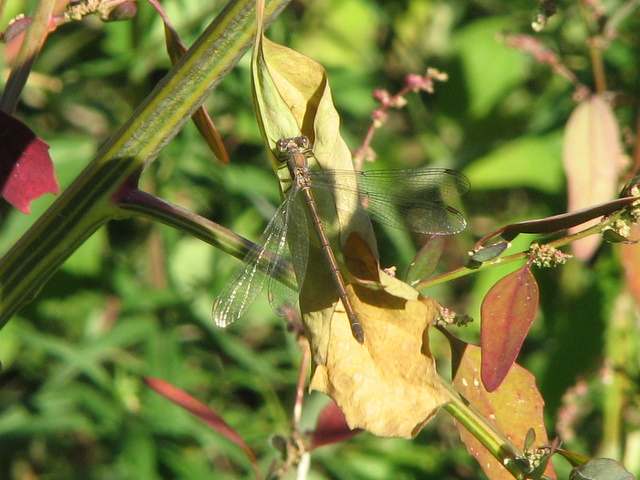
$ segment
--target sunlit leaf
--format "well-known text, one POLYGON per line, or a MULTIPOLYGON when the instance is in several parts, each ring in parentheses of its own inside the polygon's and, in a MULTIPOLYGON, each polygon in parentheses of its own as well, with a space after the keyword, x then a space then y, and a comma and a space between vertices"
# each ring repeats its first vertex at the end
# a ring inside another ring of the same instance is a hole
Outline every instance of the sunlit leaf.
POLYGON ((493 286, 484 298, 481 309, 482 380, 485 387, 488 391, 493 391, 500 385, 517 357, 521 347, 535 317, 538 306, 539 295, 537 283, 530 270, 530 265, 526 265, 518 270, 506 276, 493 286))
POLYGON ((352 428, 362 428, 378 436, 411 438, 417 434, 428 420, 432 418, 447 397, 438 380, 434 359, 430 354, 428 328, 438 314, 437 304, 433 300, 416 295, 403 298, 400 292, 409 286, 383 273, 381 279, 387 286, 387 291, 377 291, 369 288, 348 285, 350 298, 360 315, 364 332, 364 345, 360 344, 352 337, 346 317, 339 304, 331 322, 330 335, 323 363, 320 354, 314 357, 316 363, 309 388, 325 392, 333 398, 344 413, 348 424, 352 428))
POLYGON ((354 276, 358 282, 363 284, 380 285, 380 272, 379 263, 377 259, 370 250, 369 246, 360 235, 352 234, 348 238, 342 250, 345 263, 348 267, 350 274, 354 276))
MULTIPOLYGON (((529 372, 515 363, 511 365, 500 387, 492 392, 486 391, 480 379, 481 350, 478 346, 468 344, 464 349, 454 374, 453 384, 458 392, 475 408, 495 425, 497 429, 513 443, 520 448, 524 447, 530 428, 535 431, 535 446, 549 445, 549 441, 544 424, 544 417, 543 413, 544 401, 537 388, 534 376, 529 372)), ((513 480, 511 473, 483 447, 479 440, 463 427, 458 425, 461 437, 469 452, 478 462, 490 480, 513 480)), ((549 463, 545 470, 545 475, 555 479, 554 467, 549 463)))
MULTIPOLYGON (((334 107, 325 71, 318 63, 295 51, 274 43, 263 37, 258 37, 253 57, 252 74, 254 90, 254 107, 270 156, 274 170, 280 181, 282 191, 285 195, 291 185, 290 174, 276 147, 278 140, 304 134, 310 139, 314 155, 309 158, 309 168, 353 170, 350 150, 340 135, 340 119, 334 107)), ((334 307, 338 300, 337 290, 329 273, 323 253, 319 247, 315 233, 294 222, 288 234, 290 240, 303 235, 311 237, 306 273, 300 296, 304 322, 312 340, 320 342, 315 351, 325 350, 334 307)), ((315 202, 322 217, 322 223, 338 262, 342 268, 341 247, 351 232, 357 232, 367 245, 366 252, 376 251, 376 245, 370 221, 355 195, 335 195, 326 190, 323 195, 315 194, 315 202)), ((341 191, 341 183, 356 180, 341 176, 335 187, 335 191, 341 191)), ((347 276, 346 269, 340 269, 347 276)))
POLYGON ((0 183, 3 197, 16 208, 24 213, 29 213, 31 201, 46 193, 59 194, 59 186, 55 176, 53 163, 48 153, 49 146, 38 137, 24 124, 12 116, 0 111, 0 130, 2 134, 0 141, 0 183))
MULTIPOLYGON (((563 160, 568 186, 568 210, 576 210, 604 202, 613 198, 616 193, 622 151, 617 121, 609 104, 601 95, 594 95, 578 105, 570 117, 566 127, 563 148, 563 160)), ((573 243, 572 248, 577 258, 586 259, 591 257, 601 240, 599 236, 591 236, 573 243)), ((585 225, 586 226, 594 224, 595 220, 585 225)))

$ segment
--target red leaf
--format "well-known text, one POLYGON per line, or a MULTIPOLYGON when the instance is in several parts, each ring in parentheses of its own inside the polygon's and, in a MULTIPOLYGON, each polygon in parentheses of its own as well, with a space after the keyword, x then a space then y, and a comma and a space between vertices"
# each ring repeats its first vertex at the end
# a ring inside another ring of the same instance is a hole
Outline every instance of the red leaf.
POLYGON ((311 450, 315 449, 322 446, 342 441, 352 437, 362 432, 362 429, 350 429, 347 424, 344 414, 337 404, 332 400, 321 411, 317 421, 316 429, 312 436, 311 450))
POLYGON ((52 161, 48 153, 48 145, 34 134, 26 125, 7 113, 0 111, 0 175, 0 185, 3 197, 16 208, 24 213, 29 213, 29 208, 31 201, 46 193, 59 194, 59 186, 56 179, 52 161))
POLYGON ((484 298, 481 309, 482 380, 485 387, 490 392, 496 389, 502 382, 517 357, 521 347, 535 317, 537 311, 539 296, 538 287, 528 264, 520 269, 506 276, 494 285, 484 298))
POLYGON ((147 385, 158 393, 191 413, 206 424, 232 441, 243 449, 249 458, 256 474, 257 478, 260 478, 257 461, 255 456, 236 431, 226 423, 220 415, 212 409, 185 392, 162 380, 150 377, 145 377, 144 380, 147 385))
POLYGON ((135 1, 127 1, 114 7, 108 14, 106 21, 110 22, 115 21, 120 21, 129 20, 133 19, 136 15, 138 11, 138 7, 135 1))
MULTIPOLYGON (((532 374, 517 364, 511 364, 503 382, 497 390, 491 393, 484 388, 478 377, 481 352, 476 345, 466 345, 454 375, 453 384, 458 392, 485 417, 495 424, 497 429, 517 447, 522 448, 530 428, 535 430, 535 447, 549 444, 548 438, 544 423, 543 407, 544 401, 537 388, 532 374)), ((513 476, 471 433, 456 422, 459 429, 461 438, 470 454, 475 458, 491 480, 513 480, 513 476)), ((549 461, 544 473, 547 477, 556 478, 553 466, 549 461)), ((461 350, 460 344, 451 346, 461 350)), ((481 357, 484 359, 484 350, 481 357)))

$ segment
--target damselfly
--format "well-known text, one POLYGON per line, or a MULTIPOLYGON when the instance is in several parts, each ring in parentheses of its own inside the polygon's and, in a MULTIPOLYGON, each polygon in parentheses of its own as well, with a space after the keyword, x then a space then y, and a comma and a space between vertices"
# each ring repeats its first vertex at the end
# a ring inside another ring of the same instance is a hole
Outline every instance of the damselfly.
POLYGON ((273 275, 277 265, 272 259, 281 257, 289 245, 298 283, 301 287, 305 275, 309 246, 306 214, 298 196, 302 195, 338 295, 350 321, 353 335, 361 344, 364 339, 363 330, 347 294, 345 282, 319 214, 314 195, 320 189, 343 195, 356 195, 376 220, 393 227, 403 228, 419 233, 438 235, 451 235, 464 230, 466 223, 460 212, 444 203, 464 193, 470 186, 465 176, 453 170, 433 168, 393 170, 378 170, 358 172, 334 170, 309 171, 308 158, 314 156, 307 136, 279 140, 276 145, 281 153, 280 161, 286 162, 293 183, 288 195, 267 226, 255 249, 249 252, 215 302, 213 309, 213 319, 218 326, 225 327, 237 320, 255 299, 269 278, 269 292, 279 292, 270 296, 271 307, 281 315, 283 303, 292 303, 299 292, 278 284, 273 275), (288 230, 293 224, 303 234, 287 239, 288 230), (341 177, 357 181, 340 182, 341 177))

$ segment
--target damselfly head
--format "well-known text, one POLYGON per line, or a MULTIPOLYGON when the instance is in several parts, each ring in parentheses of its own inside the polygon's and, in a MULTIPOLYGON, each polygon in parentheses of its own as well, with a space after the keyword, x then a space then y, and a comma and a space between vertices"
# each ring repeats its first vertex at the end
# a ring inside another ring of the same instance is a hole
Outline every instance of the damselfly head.
POLYGON ((289 138, 284 138, 277 141, 276 145, 278 149, 281 153, 304 150, 308 150, 310 147, 310 142, 307 136, 301 135, 301 136, 289 138))
POLYGON ((276 144, 278 151, 282 153, 286 152, 288 150, 291 139, 285 138, 278 140, 276 144))

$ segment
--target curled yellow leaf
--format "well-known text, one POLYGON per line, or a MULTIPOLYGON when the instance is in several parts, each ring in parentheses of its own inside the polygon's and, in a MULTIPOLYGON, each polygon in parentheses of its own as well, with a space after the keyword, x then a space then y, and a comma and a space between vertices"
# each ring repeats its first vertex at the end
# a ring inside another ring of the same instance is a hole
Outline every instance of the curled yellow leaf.
MULTIPOLYGON (((419 432, 426 422, 432 418, 447 397, 439 383, 434 360, 430 353, 428 328, 438 314, 437 302, 416 294, 414 299, 409 299, 357 285, 349 285, 348 289, 352 303, 357 310, 363 327, 365 339, 364 345, 360 345, 351 335, 348 322, 339 305, 332 319, 325 361, 315 365, 310 388, 324 392, 331 396, 341 408, 350 428, 362 428, 378 436, 412 438, 419 432)), ((383 273, 385 282, 392 284, 400 281, 383 273)))

